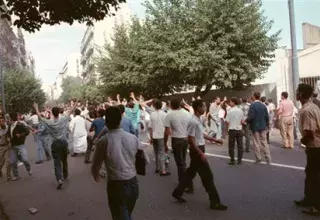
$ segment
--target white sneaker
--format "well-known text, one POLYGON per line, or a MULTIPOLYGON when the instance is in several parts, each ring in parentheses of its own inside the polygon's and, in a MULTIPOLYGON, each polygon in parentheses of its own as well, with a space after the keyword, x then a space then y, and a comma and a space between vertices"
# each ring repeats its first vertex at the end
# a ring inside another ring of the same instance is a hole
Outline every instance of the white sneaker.
POLYGON ((18 179, 18 177, 15 177, 11 178, 11 181, 17 181, 18 179))
POLYGON ((58 180, 58 183, 57 190, 61 190, 63 183, 63 181, 62 180, 58 180))
POLYGON ((17 165, 19 167, 25 165, 23 163, 19 161, 17 165))
POLYGON ((31 176, 33 175, 33 173, 30 169, 30 171, 28 171, 28 175, 31 176))

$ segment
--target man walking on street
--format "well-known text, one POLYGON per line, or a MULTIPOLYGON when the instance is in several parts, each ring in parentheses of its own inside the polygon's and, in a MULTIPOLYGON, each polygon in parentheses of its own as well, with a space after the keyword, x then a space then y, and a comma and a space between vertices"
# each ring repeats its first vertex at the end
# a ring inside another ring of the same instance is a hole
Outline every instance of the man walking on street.
POLYGON ((42 164, 44 160, 44 154, 45 154, 48 161, 51 160, 50 145, 49 147, 50 138, 49 133, 47 128, 43 122, 41 122, 38 124, 38 128, 35 132, 37 136, 37 143, 38 147, 37 152, 37 159, 36 164, 42 164))
POLYGON ((302 107, 299 116, 300 131, 302 136, 301 141, 306 147, 307 164, 305 170, 306 177, 305 182, 305 198, 299 201, 295 201, 295 204, 302 207, 310 207, 302 212, 309 215, 320 216, 320 152, 320 109, 310 100, 313 92, 313 88, 309 85, 305 84, 299 84, 297 91, 297 100, 301 101, 302 107))
POLYGON ((279 106, 278 114, 280 119, 280 131, 282 138, 283 143, 283 147, 287 149, 293 149, 294 147, 294 124, 293 119, 294 109, 294 105, 292 101, 288 100, 288 93, 286 92, 282 92, 281 97, 282 100, 279 106))
POLYGON ((254 101, 250 106, 249 112, 246 121, 248 123, 253 134, 253 146, 254 152, 256 159, 256 164, 260 164, 262 161, 261 155, 261 151, 263 151, 265 157, 268 164, 271 164, 271 158, 269 146, 267 142, 267 134, 269 126, 269 116, 267 107, 260 101, 261 94, 259 92, 255 92, 253 96, 254 101))
POLYGON ((250 151, 250 142, 251 132, 248 124, 245 122, 248 116, 249 109, 250 107, 250 103, 248 103, 246 98, 243 98, 242 100, 242 104, 240 105, 240 109, 243 111, 244 117, 243 131, 245 139, 245 150, 248 154, 250 151))
POLYGON ((119 107, 109 107, 106 111, 106 125, 108 129, 108 134, 102 137, 97 143, 91 170, 93 178, 96 182, 100 182, 100 176, 99 172, 103 163, 105 163, 108 179, 107 190, 109 205, 113 220, 132 220, 131 215, 135 206, 136 201, 139 195, 139 187, 136 175, 135 160, 137 151, 142 149, 140 142, 137 137, 120 129, 120 124, 122 117, 119 107))
POLYGON ((85 156, 85 163, 87 164, 91 163, 91 161, 90 159, 94 141, 103 129, 105 125, 105 121, 103 118, 105 112, 103 109, 99 109, 97 112, 97 116, 92 123, 90 128, 89 131, 90 132, 94 132, 94 135, 92 136, 88 135, 87 138, 87 148, 85 156))
POLYGON ((210 137, 203 132, 203 126, 200 117, 206 110, 206 106, 204 102, 200 99, 193 102, 192 106, 195 112, 188 124, 188 140, 190 147, 190 159, 191 157, 190 165, 184 177, 184 181, 181 181, 176 189, 173 191, 172 196, 180 202, 187 202, 182 196, 184 191, 191 183, 193 179, 196 175, 198 173, 202 181, 204 187, 209 196, 210 202, 210 208, 220 210, 227 210, 227 206, 221 204, 219 195, 215 186, 213 179, 213 175, 205 154, 205 141, 206 139, 213 142, 222 142, 214 138, 210 137))
MULTIPOLYGON (((179 184, 183 181, 187 166, 186 159, 187 152, 188 146, 187 132, 187 128, 191 115, 192 114, 187 113, 181 109, 181 101, 179 98, 175 98, 170 101, 172 111, 166 115, 165 122, 165 132, 164 143, 167 148, 167 142, 170 135, 171 135, 171 143, 175 161, 178 170, 178 174, 179 184)), ((191 185, 189 191, 193 191, 193 190, 191 185)))
MULTIPOLYGON (((51 148, 52 152, 52 156, 54 161, 54 166, 56 179, 58 183, 57 188, 59 191, 62 187, 63 181, 68 178, 68 163, 67 159, 68 155, 68 148, 67 135, 66 133, 69 120, 69 116, 73 109, 66 115, 60 115, 61 108, 57 107, 53 107, 52 110, 53 119, 51 120, 42 117, 37 104, 35 102, 34 107, 36 112, 39 117, 39 120, 45 124, 52 138, 52 144, 51 148)), ((71 105, 73 108, 73 101, 71 105)))
POLYGON ((242 125, 244 117, 244 113, 243 112, 238 106, 238 102, 239 102, 237 98, 231 98, 229 102, 229 104, 231 108, 228 113, 226 118, 227 126, 228 124, 229 136, 229 145, 228 143, 230 160, 229 165, 235 165, 235 157, 234 153, 235 149, 235 144, 237 144, 238 154, 237 161, 238 165, 242 163, 243 149, 243 140, 242 125))
POLYGON ((170 173, 166 171, 165 161, 166 159, 165 154, 168 150, 165 146, 164 140, 165 122, 166 114, 162 109, 162 102, 159 100, 155 99, 153 102, 154 108, 155 106, 155 111, 151 113, 149 126, 150 134, 150 141, 153 145, 154 149, 156 168, 155 172, 160 174, 160 176, 166 176, 170 175, 170 173))
POLYGON ((19 176, 18 175, 18 159, 22 160, 21 161, 25 166, 29 176, 32 176, 31 166, 29 162, 28 161, 27 152, 25 144, 26 137, 30 134, 29 128, 27 127, 25 123, 18 121, 18 114, 14 113, 13 112, 10 116, 11 120, 11 124, 9 128, 9 135, 11 142, 11 148, 12 146, 11 155, 12 169, 14 177, 12 179, 13 181, 18 180, 19 176))

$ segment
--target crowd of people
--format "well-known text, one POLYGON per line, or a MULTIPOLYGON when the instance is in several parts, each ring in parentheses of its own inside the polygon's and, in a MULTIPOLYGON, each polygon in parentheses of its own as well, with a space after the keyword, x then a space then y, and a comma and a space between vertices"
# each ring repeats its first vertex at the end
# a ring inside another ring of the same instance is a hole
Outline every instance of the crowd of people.
MULTIPOLYGON (((130 98, 128 102, 118 95, 114 101, 110 98, 107 102, 94 106, 87 102, 83 104, 71 101, 69 105, 42 109, 35 103, 34 108, 30 115, 23 116, 16 113, 9 114, 9 118, 4 115, 0 115, 0 171, 5 164, 7 180, 19 180, 18 167, 19 163, 24 164, 29 175, 33 175, 27 155, 25 144, 26 137, 32 133, 37 144, 37 159, 36 164, 41 164, 46 160, 53 160, 54 167, 58 190, 62 188, 64 181, 69 177, 68 160, 68 154, 74 157, 84 154, 84 163, 88 164, 92 163, 91 171, 95 181, 99 182, 101 177, 107 176, 108 183, 107 187, 109 206, 114 220, 131 219, 131 215, 139 194, 136 166, 136 156, 138 151, 145 151, 146 147, 140 140, 140 136, 143 131, 153 146, 155 159, 155 173, 163 177, 171 175, 168 169, 168 163, 170 155, 168 142, 171 138, 171 148, 178 175, 178 185, 172 193, 173 198, 182 203, 186 202, 182 194, 194 192, 193 180, 198 173, 208 194, 211 209, 222 210, 227 210, 227 206, 222 203, 217 189, 214 183, 213 173, 207 160, 205 152, 205 145, 212 142, 220 147, 227 138, 231 166, 242 163, 243 153, 253 150, 256 160, 256 164, 261 164, 264 159, 269 166, 272 162, 269 146, 270 136, 276 126, 280 129, 284 148, 289 149, 294 148, 294 139, 298 137, 298 128, 300 129, 301 143, 306 148, 307 158, 305 190, 305 198, 295 202, 298 206, 309 207, 304 213, 311 214, 320 214, 320 179, 320 107, 317 99, 312 99, 313 91, 311 86, 304 84, 300 84, 297 91, 297 98, 301 104, 300 112, 295 106, 293 102, 288 99, 289 95, 286 91, 281 94, 281 100, 277 107, 271 100, 261 96, 260 92, 255 92, 252 97, 239 99, 234 97, 221 99, 216 96, 209 105, 199 98, 193 99, 191 105, 178 98, 172 98, 169 102, 153 99, 145 101, 143 97, 136 98, 135 93, 130 93, 130 98), (188 149, 191 163, 187 165, 187 153, 188 149), (235 148, 237 148, 237 157, 235 157, 235 148), (94 150, 94 157, 90 156, 94 150)), ((149 157, 145 152, 146 163, 149 157)))

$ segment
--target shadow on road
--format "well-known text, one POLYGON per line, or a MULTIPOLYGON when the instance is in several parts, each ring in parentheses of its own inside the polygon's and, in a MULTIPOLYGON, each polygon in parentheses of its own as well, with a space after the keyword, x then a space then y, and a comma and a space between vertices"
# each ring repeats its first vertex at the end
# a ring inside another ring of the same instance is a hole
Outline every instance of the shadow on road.
POLYGON ((5 213, 4 207, 1 201, 0 202, 0 220, 10 220, 9 216, 5 213))

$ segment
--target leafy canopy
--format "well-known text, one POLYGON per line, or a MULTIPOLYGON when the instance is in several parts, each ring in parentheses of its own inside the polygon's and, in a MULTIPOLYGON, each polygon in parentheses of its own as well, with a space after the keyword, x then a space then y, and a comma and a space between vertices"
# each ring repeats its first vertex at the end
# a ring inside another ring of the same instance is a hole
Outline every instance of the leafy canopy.
POLYGON ((99 70, 106 92, 111 93, 122 93, 130 91, 142 93, 148 96, 160 96, 168 93, 179 92, 188 87, 195 88, 196 96, 206 94, 214 85, 222 89, 240 89, 249 85, 254 81, 262 76, 272 63, 280 32, 270 33, 273 22, 267 19, 263 14, 260 0, 248 4, 248 0, 151 0, 145 2, 146 12, 146 18, 142 25, 135 17, 130 24, 121 24, 117 26, 114 33, 113 42, 106 45, 106 55, 100 59, 99 70))
POLYGON ((62 93, 60 97, 60 100, 65 103, 75 99, 83 102, 88 101, 91 103, 99 103, 103 102, 104 98, 100 88, 96 83, 97 82, 93 79, 86 83, 79 77, 67 76, 67 77, 63 79, 61 87, 62 87, 62 93))
POLYGON ((0 5, 3 6, 0 11, 3 17, 10 19, 11 15, 13 15, 17 18, 13 23, 29 32, 33 32, 40 29, 43 24, 51 25, 60 24, 62 21, 71 25, 76 21, 81 23, 92 24, 92 20, 103 20, 107 15, 111 14, 111 8, 117 8, 119 4, 125 2, 125 0, 4 0, 0 0, 0 5))
POLYGON ((9 112, 19 112, 24 113, 30 111, 34 102, 36 102, 40 105, 44 104, 46 100, 45 94, 41 87, 41 81, 37 78, 31 73, 21 70, 9 70, 4 73, 4 86, 5 94, 6 110, 9 112))

